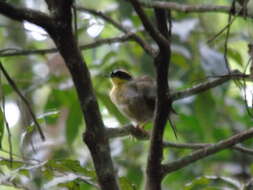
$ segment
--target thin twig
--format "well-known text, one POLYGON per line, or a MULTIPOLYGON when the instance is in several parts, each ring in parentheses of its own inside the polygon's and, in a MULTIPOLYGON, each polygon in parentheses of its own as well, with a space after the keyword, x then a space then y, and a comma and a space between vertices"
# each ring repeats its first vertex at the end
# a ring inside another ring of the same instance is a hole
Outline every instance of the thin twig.
POLYGON ((234 71, 232 71, 231 74, 227 75, 220 76, 218 79, 216 79, 209 81, 201 83, 191 88, 177 92, 171 94, 171 98, 173 101, 181 99, 194 95, 198 94, 213 88, 222 84, 232 79, 245 79, 249 78, 249 75, 247 75, 243 74, 236 70, 234 71))
MULTIPOLYGON (((163 1, 141 1, 141 5, 147 8, 156 8, 167 9, 171 10, 176 11, 187 13, 207 13, 214 12, 221 13, 225 13, 229 14, 230 12, 230 6, 226 6, 207 4, 193 5, 180 3, 163 1)), ((239 15, 237 15, 243 17, 246 16, 237 10, 239 9, 236 9, 235 12, 232 12, 233 16, 234 15, 239 12, 239 15)), ((246 18, 250 18, 253 19, 253 15, 252 14, 248 14, 247 13, 246 18)))
POLYGON ((236 17, 235 17, 228 23, 226 24, 228 25, 226 25, 217 33, 207 41, 207 43, 211 43, 219 37, 222 33, 226 31, 231 24, 235 21, 236 17))
MULTIPOLYGON (((170 147, 170 148, 187 149, 199 149, 204 148, 215 144, 211 143, 175 143, 166 141, 166 142, 163 143, 163 144, 165 148, 170 147)), ((243 153, 247 153, 248 154, 253 155, 253 149, 248 148, 244 147, 241 145, 235 145, 231 148, 238 151, 239 151, 243 153)))
POLYGON ((23 102, 24 102, 28 109, 29 113, 30 113, 35 125, 37 128, 39 133, 42 140, 45 141, 45 137, 41 128, 41 127, 37 121, 35 114, 34 114, 30 105, 28 101, 23 95, 20 91, 15 83, 11 78, 3 66, 1 62, 0 63, 0 68, 9 84, 11 85, 14 90, 19 96, 23 102))
POLYGON ((76 10, 80 11, 81 12, 88 12, 88 13, 96 16, 101 18, 105 21, 111 24, 119 30, 125 33, 129 33, 129 30, 127 29, 121 24, 117 22, 110 17, 105 14, 104 12, 93 9, 80 6, 75 6, 76 10))
MULTIPOLYGON (((245 79, 242 80, 242 84, 241 86, 239 82, 237 85, 239 88, 240 90, 242 87, 244 99, 244 104, 246 108, 248 115, 252 118, 253 118, 253 114, 252 114, 251 110, 248 105, 247 99, 246 86, 247 88, 246 81, 245 79)), ((244 69, 243 73, 246 74, 247 69, 250 64, 252 64, 252 62, 251 58, 249 58, 247 63, 244 69)), ((251 73, 250 74, 251 76, 251 73)))
POLYGON ((89 8, 79 6, 75 6, 76 10, 81 11, 87 12, 93 15, 97 16, 101 18, 107 22, 111 24, 119 30, 126 34, 131 34, 133 39, 134 40, 150 55, 153 57, 157 54, 156 50, 153 48, 145 41, 139 36, 135 33, 131 32, 121 24, 117 22, 110 17, 108 16, 104 13, 100 11, 99 11, 89 8))
MULTIPOLYGON (((22 50, 11 48, 6 49, 0 50, 0 57, 4 57, 19 56, 36 55, 40 54, 40 55, 56 53, 58 50, 57 48, 53 48, 34 50, 22 50), (11 52, 8 52, 9 51, 11 52)), ((79 46, 79 47, 81 50, 85 50, 98 47, 98 46, 105 45, 109 45, 113 43, 125 42, 133 40, 132 38, 132 34, 126 34, 128 35, 124 35, 117 37, 102 39, 97 40, 93 42, 79 46)))
POLYGON ((230 73, 230 69, 228 60, 227 56, 228 50, 228 41, 230 33, 231 26, 234 20, 233 18, 232 20, 232 13, 234 12, 235 8, 235 6, 236 0, 233 0, 231 6, 228 19, 228 25, 226 34, 225 38, 224 47, 224 55, 225 65, 228 71, 228 73, 230 73))
MULTIPOLYGON (((0 71, 0 80, 1 92, 2 108, 3 117, 4 123, 6 127, 8 136, 9 151, 10 165, 12 168, 13 164, 13 152, 12 139, 11 139, 12 137, 9 124, 6 118, 5 109, 5 104, 6 106, 4 91, 2 85, 2 76, 0 71)), ((3 134, 1 134, 2 136, 1 141, 2 141, 3 138, 3 134)), ((4 131, 4 126, 2 126, 3 128, 4 131)), ((1 143, 1 147, 2 146, 2 142, 1 143)))
MULTIPOLYGON (((12 153, 13 157, 19 158, 21 160, 22 159, 23 160, 24 159, 28 161, 31 161, 29 162, 27 163, 31 163, 33 161, 39 163, 42 161, 37 159, 25 157, 14 153, 12 153)), ((0 152, 7 153, 5 154, 10 154, 10 151, 4 150, 5 149, 0 149, 0 152)))

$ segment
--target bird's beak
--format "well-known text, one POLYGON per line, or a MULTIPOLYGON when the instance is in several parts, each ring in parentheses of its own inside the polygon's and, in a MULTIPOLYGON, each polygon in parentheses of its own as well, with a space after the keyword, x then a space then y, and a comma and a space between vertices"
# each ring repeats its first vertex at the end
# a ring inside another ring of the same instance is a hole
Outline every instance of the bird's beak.
POLYGON ((104 78, 110 78, 110 74, 105 74, 104 72, 101 76, 104 78))

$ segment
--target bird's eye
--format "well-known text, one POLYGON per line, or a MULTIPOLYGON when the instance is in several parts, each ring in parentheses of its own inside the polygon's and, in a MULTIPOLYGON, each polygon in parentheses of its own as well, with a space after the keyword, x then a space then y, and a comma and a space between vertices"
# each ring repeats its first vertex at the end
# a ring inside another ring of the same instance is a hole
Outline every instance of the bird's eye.
POLYGON ((112 77, 116 77, 121 79, 130 80, 132 79, 131 75, 124 71, 120 70, 115 70, 113 71, 112 71, 110 76, 112 77))

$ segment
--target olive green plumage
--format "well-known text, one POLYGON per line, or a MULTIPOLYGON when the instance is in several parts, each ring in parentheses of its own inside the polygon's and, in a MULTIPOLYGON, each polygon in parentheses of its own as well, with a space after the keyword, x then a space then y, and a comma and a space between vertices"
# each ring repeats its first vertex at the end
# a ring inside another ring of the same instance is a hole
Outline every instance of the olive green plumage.
POLYGON ((143 76, 134 78, 127 72, 123 70, 116 70, 111 73, 111 81, 113 86, 110 92, 110 97, 112 101, 122 113, 135 123, 140 127, 143 127, 144 124, 149 121, 152 121, 155 107, 156 87, 155 81, 151 78, 147 76, 143 76))

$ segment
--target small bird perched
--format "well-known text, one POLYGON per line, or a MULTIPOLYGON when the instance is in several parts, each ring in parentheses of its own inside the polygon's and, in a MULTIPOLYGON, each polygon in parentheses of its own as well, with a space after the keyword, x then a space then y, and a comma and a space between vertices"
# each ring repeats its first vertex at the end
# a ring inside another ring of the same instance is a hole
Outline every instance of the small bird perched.
POLYGON ((142 127, 147 122, 153 120, 153 114, 155 106, 156 88, 155 81, 151 78, 147 76, 142 76, 137 78, 133 78, 127 71, 120 69, 112 71, 110 76, 113 86, 110 92, 110 97, 112 101, 122 113, 126 116, 132 121, 136 123, 138 127, 142 127))
MULTIPOLYGON (((136 127, 143 129, 144 125, 148 122, 153 120, 154 116, 155 105, 156 97, 156 89, 157 89, 155 80, 148 76, 142 76, 134 78, 126 71, 121 69, 117 69, 112 72, 110 76, 111 80, 113 86, 110 92, 110 97, 112 101, 122 113, 126 116, 137 125, 136 127)), ((174 127, 172 125, 174 132, 175 133, 174 127)))

